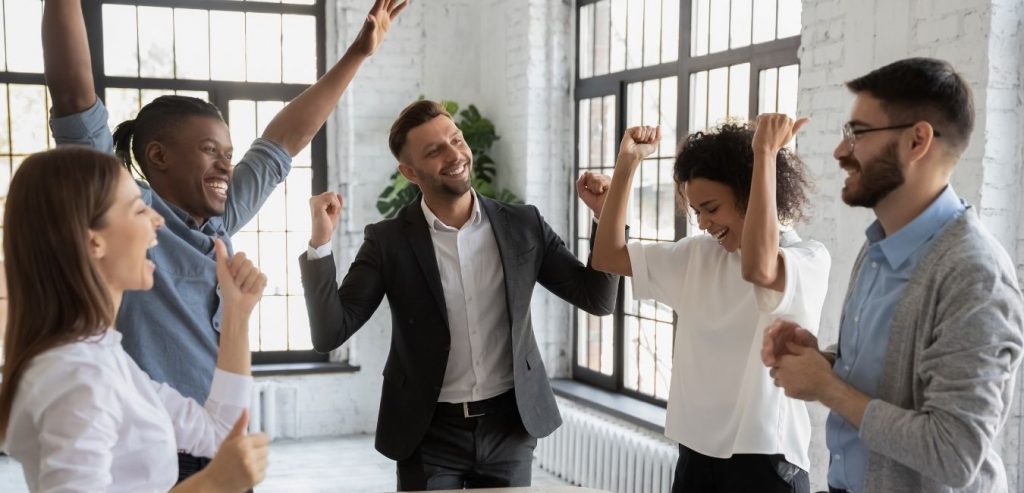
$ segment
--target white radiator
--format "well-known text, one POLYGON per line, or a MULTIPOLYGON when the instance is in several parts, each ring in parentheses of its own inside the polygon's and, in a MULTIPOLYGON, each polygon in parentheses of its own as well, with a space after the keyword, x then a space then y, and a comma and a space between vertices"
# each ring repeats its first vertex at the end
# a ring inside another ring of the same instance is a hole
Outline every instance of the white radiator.
POLYGON ((252 402, 250 408, 249 432, 253 433, 258 432, 266 433, 270 439, 295 437, 298 428, 297 395, 297 389, 293 386, 273 381, 256 381, 254 385, 252 402))
POLYGON ((538 466, 572 484, 584 487, 606 490, 617 493, 648 493, 669 492, 678 455, 678 447, 669 441, 631 425, 611 419, 588 409, 567 403, 560 399, 559 405, 564 424, 549 437, 539 440, 536 452, 538 466))

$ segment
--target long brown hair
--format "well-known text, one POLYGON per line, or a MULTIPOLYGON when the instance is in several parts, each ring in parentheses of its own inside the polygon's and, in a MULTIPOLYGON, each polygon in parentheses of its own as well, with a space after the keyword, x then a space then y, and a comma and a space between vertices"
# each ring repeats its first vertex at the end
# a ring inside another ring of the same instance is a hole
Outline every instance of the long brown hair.
POLYGON ((70 146, 34 154, 25 159, 11 180, 3 220, 3 242, 9 306, 4 348, 3 382, 0 386, 0 442, 5 436, 15 395, 22 375, 34 357, 47 350, 101 333, 113 324, 115 310, 108 290, 89 254, 89 230, 102 228, 106 211, 111 207, 122 170, 119 162, 114 156, 83 147, 70 146))

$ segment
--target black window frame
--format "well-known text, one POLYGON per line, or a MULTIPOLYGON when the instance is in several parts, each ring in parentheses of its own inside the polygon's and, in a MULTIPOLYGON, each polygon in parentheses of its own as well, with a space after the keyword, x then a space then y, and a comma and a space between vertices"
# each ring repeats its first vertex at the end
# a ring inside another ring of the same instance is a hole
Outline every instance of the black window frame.
MULTIPOLYGON (((579 107, 581 101, 603 96, 614 96, 616 107, 614 136, 621 136, 626 128, 628 101, 628 84, 676 76, 677 80, 677 142, 681 142, 689 133, 690 89, 690 74, 745 63, 750 63, 749 100, 749 115, 754 116, 758 113, 759 77, 760 71, 799 63, 798 51, 802 37, 798 35, 769 41, 737 48, 698 56, 690 56, 692 6, 693 0, 680 0, 679 21, 678 59, 675 61, 580 79, 581 8, 607 0, 576 0, 574 16, 576 20, 574 98, 574 140, 573 181, 581 173, 579 149, 580 136, 579 107)), ((572 372, 574 380, 664 407, 668 401, 627 388, 624 384, 625 313, 624 282, 620 280, 613 321, 613 373, 609 375, 579 365, 579 320, 574 309, 572 348, 572 372)), ((578 226, 579 207, 586 207, 573 195, 571 208, 573 249, 578 250, 577 245, 582 238, 578 226)), ((686 237, 688 225, 685 215, 677 209, 675 216, 675 240, 686 237)), ((674 312, 673 327, 680 315, 674 312)), ((618 153, 618 140, 614 150, 618 153)))

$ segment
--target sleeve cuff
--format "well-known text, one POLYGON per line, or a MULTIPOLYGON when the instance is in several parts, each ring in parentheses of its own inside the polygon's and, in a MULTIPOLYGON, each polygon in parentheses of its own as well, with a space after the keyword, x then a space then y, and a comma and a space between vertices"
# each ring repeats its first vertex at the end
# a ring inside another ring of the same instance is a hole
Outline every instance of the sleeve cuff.
POLYGON ((270 140, 260 137, 255 139, 251 147, 252 150, 259 149, 269 154, 271 158, 278 162, 285 163, 290 167, 292 160, 292 156, 280 145, 270 140))
POLYGON ((311 261, 321 259, 330 256, 333 252, 332 245, 333 241, 328 241, 327 243, 318 247, 314 247, 310 246, 307 247, 307 260, 311 261))
MULTIPOLYGON (((251 402, 252 396, 253 380, 252 376, 231 373, 215 368, 210 391, 207 401, 206 407, 211 408, 211 404, 218 408, 230 407, 233 412, 237 408, 247 409, 251 402)), ((226 422, 233 423, 237 416, 221 416, 229 418, 226 422)), ((216 414, 218 409, 209 409, 216 414)))

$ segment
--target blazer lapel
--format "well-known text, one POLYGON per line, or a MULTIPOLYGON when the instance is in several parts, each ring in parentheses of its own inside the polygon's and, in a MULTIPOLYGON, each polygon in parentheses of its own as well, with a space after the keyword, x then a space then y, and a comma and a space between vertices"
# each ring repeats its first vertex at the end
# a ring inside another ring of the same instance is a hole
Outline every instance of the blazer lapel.
POLYGON ((420 198, 406 206, 403 214, 406 222, 406 236, 425 276, 431 292, 439 307, 446 324, 448 324, 447 310, 433 243, 420 203, 420 198))
POLYGON ((513 257, 517 252, 513 239, 509 237, 509 222, 505 208, 501 203, 477 194, 483 210, 491 224, 502 265, 508 317, 510 329, 512 328, 513 307, 518 306, 514 303, 518 300, 518 292, 512 289, 513 285, 510 281, 510 277, 517 274, 513 257))

